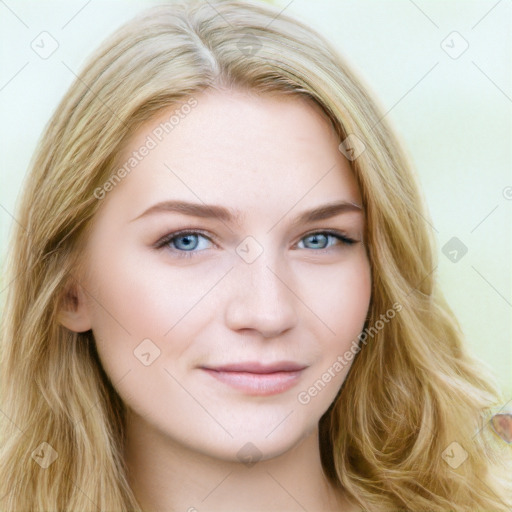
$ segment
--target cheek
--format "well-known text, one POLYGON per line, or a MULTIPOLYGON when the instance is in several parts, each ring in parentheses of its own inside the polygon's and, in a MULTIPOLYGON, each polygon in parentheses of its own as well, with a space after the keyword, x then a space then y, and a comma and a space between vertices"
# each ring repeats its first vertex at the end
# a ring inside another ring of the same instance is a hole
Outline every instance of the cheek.
POLYGON ((361 254, 338 265, 310 267, 303 275, 302 290, 305 290, 304 302, 316 317, 316 321, 324 325, 327 334, 323 337, 328 345, 334 348, 342 348, 358 336, 363 328, 369 308, 371 293, 371 274, 369 262, 366 256, 361 254))
POLYGON ((311 369, 304 385, 298 390, 297 401, 309 411, 314 417, 318 417, 324 413, 335 398, 351 367, 360 345, 358 337, 363 329, 367 317, 371 295, 371 271, 367 257, 360 256, 335 269, 316 268, 314 278, 324 284, 315 288, 310 287, 311 292, 309 296, 310 303, 317 306, 315 312, 322 321, 316 318, 316 323, 323 326, 316 329, 317 334, 321 329, 324 334, 317 336, 318 343, 317 348, 319 357, 317 362, 311 369))
POLYGON ((88 304, 92 319, 93 332, 100 357, 105 368, 113 380, 118 379, 130 368, 140 369, 140 356, 149 352, 151 360, 155 360, 156 365, 151 364, 152 369, 167 360, 178 361, 190 345, 190 339, 200 327, 198 317, 202 312, 202 320, 208 321, 209 315, 215 312, 213 307, 207 309, 205 297, 227 271, 214 262, 210 265, 176 266, 165 264, 164 258, 150 257, 119 245, 109 251, 97 252, 98 257, 92 257, 87 288, 90 292, 88 304), (185 329, 186 335, 178 335, 185 329))
POLYGON ((104 250, 99 258, 91 259, 91 288, 94 292, 90 304, 93 315, 93 322, 98 328, 111 325, 116 329, 121 327, 135 338, 155 336, 162 337, 198 303, 222 274, 222 269, 209 268, 205 265, 191 267, 166 265, 164 255, 147 254, 148 249, 139 252, 127 247, 109 255, 104 250))

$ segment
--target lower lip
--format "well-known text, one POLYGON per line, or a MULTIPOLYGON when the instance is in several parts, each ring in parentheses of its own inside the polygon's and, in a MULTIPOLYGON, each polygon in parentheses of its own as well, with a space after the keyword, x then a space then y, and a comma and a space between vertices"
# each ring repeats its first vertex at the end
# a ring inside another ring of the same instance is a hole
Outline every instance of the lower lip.
POLYGON ((238 390, 250 395, 266 396, 278 394, 287 391, 296 385, 299 380, 303 370, 293 371, 287 371, 264 374, 251 373, 247 372, 235 372, 219 371, 203 368, 201 369, 216 379, 238 390))

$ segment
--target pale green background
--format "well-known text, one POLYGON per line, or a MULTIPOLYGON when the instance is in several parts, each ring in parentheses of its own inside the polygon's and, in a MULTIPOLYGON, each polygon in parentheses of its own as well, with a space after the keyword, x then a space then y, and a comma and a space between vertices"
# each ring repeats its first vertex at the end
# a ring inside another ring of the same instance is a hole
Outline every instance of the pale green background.
MULTIPOLYGON (((511 165, 511 5, 511 1, 386 0, 342 0, 338 1, 276 0, 275 4, 313 26, 334 43, 375 95, 406 146, 417 169, 436 232, 439 249, 438 274, 448 300, 461 322, 470 348, 495 375, 508 399, 512 399, 511 200, 505 197, 504 188, 512 186, 511 165), (460 32, 470 47, 457 59, 450 58, 439 45, 453 31, 460 32), (442 254, 441 247, 455 235, 468 247, 467 255, 454 264, 442 254)), ((38 137, 56 105, 74 78, 68 67, 77 74, 89 53, 110 32, 142 8, 160 3, 152 1, 4 1, 0 2, 1 65, 0 98, 1 187, 0 192, 0 253, 3 261, 15 210, 15 202, 38 137), (29 45, 43 31, 48 31, 60 43, 57 51, 46 60, 41 59, 29 45)), ((2 279, 0 286, 2 292, 8 284, 2 279)))

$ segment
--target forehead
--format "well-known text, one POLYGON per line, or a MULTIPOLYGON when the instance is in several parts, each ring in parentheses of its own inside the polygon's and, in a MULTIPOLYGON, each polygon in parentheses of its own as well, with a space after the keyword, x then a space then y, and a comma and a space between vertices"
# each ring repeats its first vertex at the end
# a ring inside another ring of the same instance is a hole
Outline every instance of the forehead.
POLYGON ((267 150, 273 147, 277 141, 271 137, 279 136, 279 142, 288 141, 287 146, 279 148, 279 152, 285 159, 293 159, 293 153, 289 149, 297 150, 293 143, 301 142, 306 151, 310 145, 319 145, 319 137, 327 142, 336 142, 337 136, 330 120, 321 107, 313 100, 302 95, 295 94, 271 93, 259 94, 255 92, 237 89, 229 90, 208 90, 195 94, 159 111, 135 131, 128 140, 120 156, 125 159, 129 156, 132 150, 142 146, 149 135, 158 145, 167 144, 181 145, 180 153, 195 153, 200 149, 204 151, 219 153, 230 148, 243 148, 246 152, 255 153, 259 148, 267 150))
POLYGON ((129 171, 117 188, 116 195, 122 188, 135 209, 153 202, 171 199, 191 200, 222 204, 242 212, 248 208, 274 207, 281 210, 295 202, 306 200, 313 203, 341 200, 360 202, 360 194, 349 163, 338 149, 339 140, 329 119, 314 101, 296 95, 270 94, 259 95, 240 90, 224 91, 205 91, 192 97, 195 103, 193 107, 181 109, 186 100, 161 111, 137 129, 120 153, 114 172, 123 167, 129 171))

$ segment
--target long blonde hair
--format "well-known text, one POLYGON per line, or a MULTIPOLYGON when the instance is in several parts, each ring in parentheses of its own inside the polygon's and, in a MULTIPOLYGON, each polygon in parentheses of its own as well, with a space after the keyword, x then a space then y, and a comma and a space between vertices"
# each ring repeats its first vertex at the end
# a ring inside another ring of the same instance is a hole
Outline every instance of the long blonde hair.
POLYGON ((125 407, 101 366, 91 331, 76 334, 61 326, 57 318, 72 271, 80 262, 80 249, 86 241, 87 230, 100 202, 94 193, 115 171, 116 156, 137 127, 165 107, 185 103, 206 88, 241 88, 261 93, 293 94, 311 98, 322 107, 343 142, 350 133, 365 144, 365 149, 351 164, 362 194, 367 217, 368 247, 372 270, 372 298, 366 326, 373 327, 392 304, 399 303, 403 309, 362 347, 335 401, 320 420, 322 465, 329 480, 371 511, 423 511, 511 510, 510 449, 489 428, 489 415, 502 399, 492 378, 464 350, 460 327, 436 286, 434 242, 412 168, 375 103, 330 44, 308 27, 268 6, 230 0, 219 2, 188 2, 150 8, 119 29, 97 50, 61 102, 47 126, 32 161, 17 216, 19 224, 14 231, 2 332, 1 391, 0 510, 7 512, 55 510, 78 511, 97 510, 116 511, 141 510, 129 485, 123 453, 125 407), (466 459, 459 465, 449 464, 446 453, 466 459))

